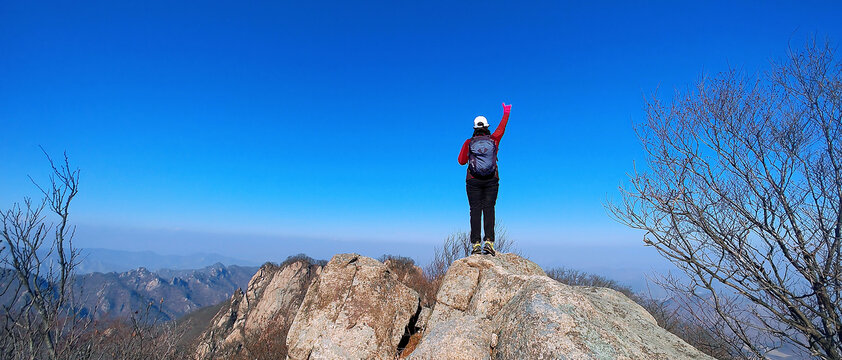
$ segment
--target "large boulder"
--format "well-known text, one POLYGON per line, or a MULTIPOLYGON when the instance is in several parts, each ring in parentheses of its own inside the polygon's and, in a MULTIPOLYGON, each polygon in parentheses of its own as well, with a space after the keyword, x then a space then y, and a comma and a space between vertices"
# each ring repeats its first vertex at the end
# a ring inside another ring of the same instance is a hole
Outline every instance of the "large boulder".
POLYGON ((477 255, 454 261, 444 278, 420 345, 410 354, 409 359, 667 359, 712 359, 658 326, 654 318, 640 306, 617 291, 601 288, 568 286, 551 279, 535 264, 514 254, 500 254, 495 257, 477 255))
POLYGON ((411 319, 419 312, 419 297, 417 292, 404 285, 385 265, 373 259, 355 254, 341 254, 333 257, 324 268, 320 277, 312 283, 287 335, 288 358, 292 360, 317 359, 394 359, 399 344, 411 319))
POLYGON ((317 278, 321 270, 321 266, 311 264, 308 260, 298 260, 288 262, 279 266, 269 263, 261 267, 250 281, 247 290, 235 292, 229 301, 223 305, 211 322, 210 327, 201 336, 195 356, 200 359, 219 359, 228 358, 242 351, 243 347, 252 344, 261 346, 264 350, 283 350, 284 338, 299 308, 312 281, 317 278), (267 343, 276 343, 275 349, 267 348, 267 343), (277 336, 281 339, 266 339, 265 336, 277 336))

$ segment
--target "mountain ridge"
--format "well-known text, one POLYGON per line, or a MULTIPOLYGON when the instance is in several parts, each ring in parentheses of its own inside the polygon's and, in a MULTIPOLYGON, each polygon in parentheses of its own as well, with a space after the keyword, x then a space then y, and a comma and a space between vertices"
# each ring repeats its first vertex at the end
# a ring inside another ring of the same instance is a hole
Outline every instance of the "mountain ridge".
POLYGON ((102 273, 115 272, 123 272, 142 267, 153 271, 166 270, 181 270, 200 269, 218 263, 226 265, 257 266, 261 264, 251 261, 230 257, 215 253, 206 253, 200 252, 187 255, 169 255, 161 254, 151 251, 134 251, 103 248, 81 248, 80 253, 81 261, 75 270, 77 274, 88 274, 98 272, 102 273))
POLYGON ((96 318, 126 318, 136 311, 148 310, 148 319, 167 320, 174 320, 195 310, 208 306, 217 304, 227 299, 236 289, 245 287, 252 275, 259 268, 253 267, 217 263, 200 269, 180 270, 163 269, 156 272, 143 267, 121 272, 111 272, 105 273, 97 272, 78 275, 75 280, 74 291, 86 315, 96 318))

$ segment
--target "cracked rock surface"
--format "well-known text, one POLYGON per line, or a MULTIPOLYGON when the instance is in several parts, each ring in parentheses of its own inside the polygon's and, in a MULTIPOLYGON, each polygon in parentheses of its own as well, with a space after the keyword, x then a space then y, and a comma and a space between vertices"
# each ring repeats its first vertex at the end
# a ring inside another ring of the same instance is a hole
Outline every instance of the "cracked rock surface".
POLYGON ((495 257, 476 255, 455 261, 446 273, 423 338, 409 359, 657 359, 669 360, 686 359, 712 359, 658 326, 653 317, 637 304, 619 292, 603 288, 568 286, 551 279, 535 264, 514 254, 499 254, 495 257))
POLYGON ((312 283, 287 335, 288 356, 290 360, 319 359, 393 359, 399 343, 411 318, 419 311, 419 297, 417 292, 404 285, 389 271, 387 266, 373 259, 355 254, 341 254, 333 257, 324 268, 319 278, 312 283))
POLYGON ((261 267, 250 281, 246 291, 237 291, 214 317, 209 328, 201 336, 195 355, 196 359, 219 359, 230 358, 241 352, 245 334, 264 331, 270 327, 285 329, 289 328, 310 284, 318 275, 322 267, 303 261, 296 261, 282 267, 269 263, 261 267))

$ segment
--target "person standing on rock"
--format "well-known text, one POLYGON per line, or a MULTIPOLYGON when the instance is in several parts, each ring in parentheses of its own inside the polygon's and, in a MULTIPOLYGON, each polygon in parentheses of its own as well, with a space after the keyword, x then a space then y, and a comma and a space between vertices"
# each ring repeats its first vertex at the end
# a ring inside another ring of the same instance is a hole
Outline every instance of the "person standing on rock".
POLYGON ((498 193, 499 177, 497 166, 497 154, 500 141, 505 131, 510 112, 511 106, 503 103, 504 112, 500 123, 492 135, 489 129, 489 121, 483 116, 477 116, 474 120, 474 131, 473 136, 465 141, 461 149, 458 159, 460 165, 468 165, 466 180, 466 190, 470 208, 470 223, 471 227, 470 240, 472 248, 471 255, 478 254, 497 255, 494 247, 495 235, 494 231, 495 223, 495 206, 498 193), (485 244, 481 247, 481 231, 484 224, 485 244))

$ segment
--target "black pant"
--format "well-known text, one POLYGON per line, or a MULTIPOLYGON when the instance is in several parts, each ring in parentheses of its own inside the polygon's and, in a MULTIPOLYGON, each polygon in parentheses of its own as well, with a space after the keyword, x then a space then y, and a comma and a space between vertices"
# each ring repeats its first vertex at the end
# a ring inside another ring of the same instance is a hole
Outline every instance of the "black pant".
POLYGON ((498 193, 499 179, 495 178, 487 179, 479 179, 474 178, 466 180, 466 189, 470 207, 470 222, 471 226, 470 241, 478 244, 481 240, 482 217, 484 217, 484 223, 485 239, 488 241, 494 241, 495 237, 494 231, 495 223, 495 206, 498 193))

